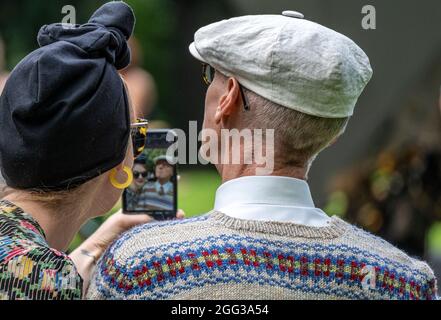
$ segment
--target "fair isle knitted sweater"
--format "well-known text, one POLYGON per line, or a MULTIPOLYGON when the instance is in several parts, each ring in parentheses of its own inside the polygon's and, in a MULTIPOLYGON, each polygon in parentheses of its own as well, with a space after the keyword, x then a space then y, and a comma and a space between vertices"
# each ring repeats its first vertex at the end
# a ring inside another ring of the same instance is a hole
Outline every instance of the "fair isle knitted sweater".
POLYGON ((334 216, 327 227, 309 227, 290 223, 254 221, 236 219, 219 212, 212 212, 201 217, 186 220, 139 226, 125 234, 109 248, 98 263, 87 294, 87 299, 257 299, 436 299, 436 282, 433 272, 427 264, 412 258, 385 241, 353 226, 334 216))

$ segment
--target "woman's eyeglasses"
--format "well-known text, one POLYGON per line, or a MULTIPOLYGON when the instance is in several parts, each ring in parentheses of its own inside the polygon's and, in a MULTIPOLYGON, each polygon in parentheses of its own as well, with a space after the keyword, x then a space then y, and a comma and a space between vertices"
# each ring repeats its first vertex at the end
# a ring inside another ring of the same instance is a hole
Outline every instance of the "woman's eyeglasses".
MULTIPOLYGON (((208 64, 203 63, 202 66, 202 76, 203 80, 207 86, 211 85, 214 79, 216 70, 215 69, 215 68, 208 64)), ((247 102, 243 89, 242 84, 241 86, 239 82, 239 87, 241 95, 244 108, 246 111, 250 110, 250 106, 247 102)))
POLYGON ((144 119, 137 119, 135 123, 131 125, 131 136, 133 145, 133 149, 134 157, 137 158, 141 155, 145 148, 147 136, 148 126, 148 121, 144 119))
POLYGON ((133 171, 133 175, 135 179, 139 179, 140 177, 145 178, 149 175, 148 174, 147 172, 142 172, 142 173, 137 171, 133 171))

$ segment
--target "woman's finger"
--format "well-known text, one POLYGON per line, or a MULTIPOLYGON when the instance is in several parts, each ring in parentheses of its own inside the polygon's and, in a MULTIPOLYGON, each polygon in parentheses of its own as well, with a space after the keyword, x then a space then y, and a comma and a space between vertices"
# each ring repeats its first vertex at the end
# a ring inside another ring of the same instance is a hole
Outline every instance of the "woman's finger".
POLYGON ((176 217, 178 219, 184 219, 185 217, 185 212, 183 210, 179 209, 177 212, 176 217))

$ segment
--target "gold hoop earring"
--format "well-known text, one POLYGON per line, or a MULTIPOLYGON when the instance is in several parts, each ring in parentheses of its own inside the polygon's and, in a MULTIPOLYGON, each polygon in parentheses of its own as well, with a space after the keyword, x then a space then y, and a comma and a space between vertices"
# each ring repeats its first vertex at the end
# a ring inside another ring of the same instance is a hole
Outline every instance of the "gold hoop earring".
POLYGON ((123 171, 126 173, 127 177, 127 181, 124 183, 120 183, 116 178, 117 173, 118 175, 118 170, 116 169, 112 169, 110 173, 110 181, 112 185, 113 186, 117 189, 118 189, 122 190, 127 188, 132 184, 133 180, 133 173, 130 167, 124 166, 123 171))

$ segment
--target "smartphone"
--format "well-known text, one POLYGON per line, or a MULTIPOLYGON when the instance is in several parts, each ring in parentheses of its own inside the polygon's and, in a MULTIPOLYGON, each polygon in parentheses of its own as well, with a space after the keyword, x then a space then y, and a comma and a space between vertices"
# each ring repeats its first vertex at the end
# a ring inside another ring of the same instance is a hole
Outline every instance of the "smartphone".
POLYGON ((123 209, 126 214, 147 214, 158 221, 171 220, 176 218, 177 208, 177 165, 173 164, 173 157, 167 154, 168 148, 177 141, 177 135, 171 130, 163 129, 165 130, 149 130, 147 134, 146 145, 142 154, 134 161, 134 165, 132 169, 133 175, 133 183, 123 192, 123 209), (173 137, 172 141, 167 141, 167 136, 173 137))

